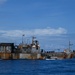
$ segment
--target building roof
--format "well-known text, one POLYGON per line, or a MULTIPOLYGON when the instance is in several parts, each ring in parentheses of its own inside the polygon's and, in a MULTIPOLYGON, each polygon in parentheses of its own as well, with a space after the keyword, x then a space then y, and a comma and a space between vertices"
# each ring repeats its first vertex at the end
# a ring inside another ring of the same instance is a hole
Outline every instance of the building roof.
POLYGON ((0 43, 0 46, 9 46, 14 45, 14 43, 0 43))

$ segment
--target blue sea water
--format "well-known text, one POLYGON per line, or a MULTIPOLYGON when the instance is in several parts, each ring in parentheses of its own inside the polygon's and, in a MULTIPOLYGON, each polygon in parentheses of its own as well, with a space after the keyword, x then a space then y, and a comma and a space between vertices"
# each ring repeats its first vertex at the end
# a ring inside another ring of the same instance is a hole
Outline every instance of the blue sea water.
POLYGON ((0 60, 0 75, 75 75, 75 59, 68 59, 66 60, 0 60))

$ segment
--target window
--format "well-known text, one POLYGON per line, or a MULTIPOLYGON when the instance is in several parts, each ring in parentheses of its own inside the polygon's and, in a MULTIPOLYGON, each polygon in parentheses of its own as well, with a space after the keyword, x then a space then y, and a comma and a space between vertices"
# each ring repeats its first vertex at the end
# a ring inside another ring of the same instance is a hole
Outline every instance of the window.
POLYGON ((6 49, 6 51, 10 52, 11 50, 11 46, 7 46, 6 49))

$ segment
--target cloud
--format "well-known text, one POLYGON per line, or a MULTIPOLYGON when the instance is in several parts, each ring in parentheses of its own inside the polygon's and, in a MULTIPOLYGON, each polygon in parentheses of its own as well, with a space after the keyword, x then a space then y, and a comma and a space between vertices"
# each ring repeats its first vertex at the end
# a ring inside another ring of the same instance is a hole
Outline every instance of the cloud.
POLYGON ((67 30, 63 28, 59 27, 61 28, 56 29, 52 28, 40 29, 35 29, 34 32, 35 30, 34 34, 41 35, 55 35, 66 34, 67 32, 67 30))
POLYGON ((38 29, 24 30, 0 30, 0 33, 1 37, 22 37, 23 34, 25 34, 25 36, 34 36, 32 35, 39 36, 43 36, 50 35, 48 36, 57 35, 66 34, 67 32, 67 30, 63 28, 59 27, 61 28, 53 29, 55 28, 50 28, 38 29))
POLYGON ((6 2, 8 0, 0 0, 0 4, 2 4, 6 2))

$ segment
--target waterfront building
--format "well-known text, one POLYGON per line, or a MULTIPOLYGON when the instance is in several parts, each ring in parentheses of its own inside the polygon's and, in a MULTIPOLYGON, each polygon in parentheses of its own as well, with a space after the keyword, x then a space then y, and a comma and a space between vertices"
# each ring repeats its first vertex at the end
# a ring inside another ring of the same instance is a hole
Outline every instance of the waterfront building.
POLYGON ((14 53, 14 43, 0 43, 0 59, 10 59, 12 57, 12 53, 14 53))

